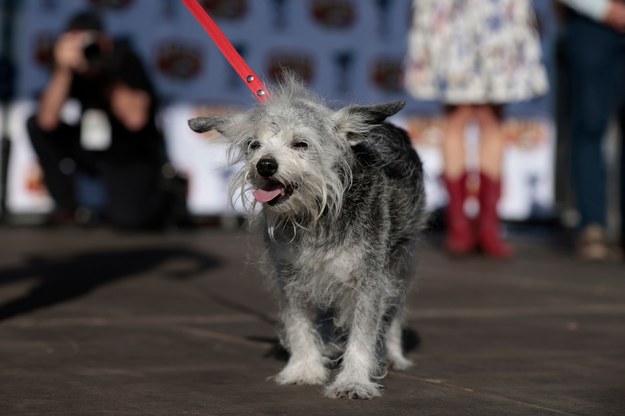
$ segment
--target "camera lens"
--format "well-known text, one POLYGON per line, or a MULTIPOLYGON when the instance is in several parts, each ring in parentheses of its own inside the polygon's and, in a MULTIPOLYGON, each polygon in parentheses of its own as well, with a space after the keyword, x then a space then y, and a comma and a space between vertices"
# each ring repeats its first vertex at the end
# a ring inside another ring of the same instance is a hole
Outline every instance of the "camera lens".
POLYGON ((102 51, 100 45, 95 42, 91 42, 83 47, 83 54, 88 63, 91 64, 96 62, 100 59, 102 55, 102 51))

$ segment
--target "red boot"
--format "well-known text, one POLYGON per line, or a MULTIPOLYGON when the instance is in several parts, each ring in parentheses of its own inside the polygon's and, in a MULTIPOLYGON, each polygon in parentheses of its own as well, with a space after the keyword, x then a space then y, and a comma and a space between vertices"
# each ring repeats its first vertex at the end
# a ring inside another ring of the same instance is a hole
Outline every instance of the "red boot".
POLYGON ((478 223, 478 230, 477 243, 484 253, 492 257, 499 258, 509 258, 514 255, 514 251, 512 247, 503 242, 500 232, 500 223, 497 210, 497 206, 501 192, 501 184, 500 180, 495 180, 481 172, 480 177, 479 197, 480 209, 478 223))
POLYGON ((464 203, 466 199, 466 193, 467 175, 466 173, 456 179, 444 178, 445 183, 449 197, 449 201, 446 214, 447 234, 445 245, 446 250, 451 254, 456 255, 465 255, 474 252, 476 245, 471 223, 464 210, 464 203))

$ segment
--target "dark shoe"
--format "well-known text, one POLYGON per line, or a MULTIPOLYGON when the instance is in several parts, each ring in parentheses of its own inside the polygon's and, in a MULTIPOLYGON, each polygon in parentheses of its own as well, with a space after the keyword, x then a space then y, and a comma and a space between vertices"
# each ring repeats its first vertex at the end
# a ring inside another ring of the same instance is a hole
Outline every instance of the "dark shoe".
POLYGON ((61 227, 70 225, 74 225, 74 210, 69 210, 57 209, 50 213, 45 219, 43 225, 47 227, 61 227))
POLYGON ((98 226, 102 224, 102 219, 98 213, 94 210, 84 207, 80 207, 75 211, 74 218, 74 222, 81 227, 86 228, 92 228, 98 226))
POLYGON ((589 261, 605 261, 609 259, 610 255, 610 249, 608 245, 604 228, 597 224, 591 224, 582 229, 576 241, 576 254, 581 259, 589 261))

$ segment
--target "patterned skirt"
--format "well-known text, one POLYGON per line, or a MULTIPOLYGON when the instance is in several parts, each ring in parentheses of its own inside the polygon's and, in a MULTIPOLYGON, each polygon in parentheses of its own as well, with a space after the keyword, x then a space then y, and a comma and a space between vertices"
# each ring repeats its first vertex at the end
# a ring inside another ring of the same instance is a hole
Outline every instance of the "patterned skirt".
POLYGON ((525 100, 544 94, 548 89, 548 81, 543 63, 535 16, 529 0, 414 0, 412 29, 409 34, 405 74, 405 87, 412 96, 419 99, 436 100, 449 104, 497 104, 525 100))

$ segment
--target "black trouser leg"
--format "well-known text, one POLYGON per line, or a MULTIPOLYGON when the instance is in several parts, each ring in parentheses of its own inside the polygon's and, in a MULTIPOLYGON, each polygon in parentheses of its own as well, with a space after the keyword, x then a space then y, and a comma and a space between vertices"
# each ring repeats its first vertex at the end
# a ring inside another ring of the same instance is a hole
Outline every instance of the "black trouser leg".
POLYGON ((624 88, 625 59, 623 55, 625 37, 598 23, 584 17, 573 15, 567 20, 567 48, 571 86, 571 130, 572 183, 581 217, 581 227, 593 224, 606 226, 607 203, 606 198, 606 169, 602 146, 604 135, 610 118, 618 108, 624 88))
POLYGON ((76 152, 80 151, 79 134, 79 129, 62 123, 58 128, 52 131, 45 131, 38 125, 35 115, 27 121, 27 130, 33 147, 35 151, 44 174, 44 180, 50 194, 56 203, 57 209, 66 210, 75 210, 76 204, 74 185, 74 174, 71 164, 75 165, 77 157, 76 152))
POLYGON ((163 199, 163 194, 160 188, 160 166, 153 161, 136 160, 131 162, 121 163, 109 162, 100 166, 100 170, 105 184, 109 203, 107 213, 110 219, 115 225, 125 228, 138 228, 157 227, 162 219, 163 199))
POLYGON ((161 164, 157 161, 143 159, 139 156, 129 159, 127 154, 122 158, 116 157, 114 152, 90 152, 83 149, 80 144, 79 128, 63 124, 53 131, 49 132, 42 130, 37 123, 36 118, 32 117, 28 121, 27 126, 31 141, 44 172, 46 186, 57 205, 57 209, 74 210, 77 204, 74 186, 75 172, 67 169, 68 165, 74 163, 75 167, 85 172, 99 177, 103 180, 107 195, 108 205, 106 214, 114 225, 126 228, 141 228, 158 226, 163 214, 163 193, 160 188, 161 164))
MULTIPOLYGON (((621 234, 621 246, 625 253, 625 105, 624 103, 619 115, 619 119, 621 138, 620 136, 621 153, 619 161, 621 174, 619 178, 620 207, 621 234)), ((623 97, 623 98, 625 102, 625 97, 623 97)))

